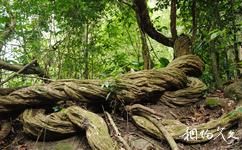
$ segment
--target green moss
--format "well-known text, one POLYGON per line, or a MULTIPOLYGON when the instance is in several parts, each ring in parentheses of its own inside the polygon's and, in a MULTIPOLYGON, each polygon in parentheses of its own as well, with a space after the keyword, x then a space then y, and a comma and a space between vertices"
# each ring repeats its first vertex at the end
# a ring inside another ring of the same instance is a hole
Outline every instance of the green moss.
POLYGON ((219 98, 215 97, 207 97, 205 101, 205 105, 210 107, 214 107, 219 106, 221 105, 221 101, 220 103, 219 98))
POLYGON ((72 150, 75 148, 71 145, 73 144, 65 143, 60 143, 56 145, 54 149, 57 150, 72 150))

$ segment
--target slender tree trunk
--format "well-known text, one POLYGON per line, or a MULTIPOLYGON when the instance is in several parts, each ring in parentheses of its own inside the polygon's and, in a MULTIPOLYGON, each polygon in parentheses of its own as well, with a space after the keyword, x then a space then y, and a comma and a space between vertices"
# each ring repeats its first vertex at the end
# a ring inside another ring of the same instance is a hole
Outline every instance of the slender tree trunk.
POLYGON ((223 55, 225 56, 224 61, 224 67, 226 71, 227 80, 231 80, 231 76, 232 78, 231 73, 229 70, 229 63, 228 52, 226 50, 222 53, 225 53, 223 55))
POLYGON ((88 51, 89 37, 89 26, 88 21, 86 25, 85 36, 85 41, 84 56, 84 66, 85 64, 84 71, 84 79, 88 79, 89 77, 89 66, 88 68, 89 62, 88 55, 89 55, 88 51))
POLYGON ((145 33, 140 30, 141 39, 142 45, 142 55, 144 62, 144 69, 146 70, 151 69, 152 65, 151 67, 151 62, 150 53, 147 42, 145 33))
MULTIPOLYGON (((215 87, 218 88, 222 88, 222 85, 221 80, 222 82, 220 75, 219 58, 219 52, 216 46, 216 42, 217 40, 215 37, 210 43, 210 58, 212 63, 212 67, 213 77, 215 81, 215 87)), ((213 10, 211 15, 213 15, 214 20, 212 20, 212 24, 211 22, 212 28, 210 29, 215 29, 220 28, 221 24, 220 23, 220 17, 219 10, 217 6, 218 4, 218 0, 213 0, 215 1, 211 1, 211 6, 213 7, 212 11, 213 10)))
MULTIPOLYGON (((189 36, 183 34, 178 37, 177 35, 176 24, 176 18, 177 4, 177 0, 171 0, 171 4, 170 19, 170 29, 172 37, 174 44, 174 55, 175 59, 177 57, 183 56, 181 55, 191 54, 192 41, 191 40, 189 36)), ((195 19, 195 15, 194 14, 193 19, 195 19)))
POLYGON ((172 37, 173 42, 175 42, 175 41, 177 38, 176 22, 176 11, 177 7, 176 9, 177 0, 171 0, 171 4, 170 19, 170 29, 172 37))
POLYGON ((197 9, 196 5, 197 7, 196 0, 192 0, 192 36, 191 41, 192 39, 192 45, 194 43, 196 39, 197 25, 197 18, 196 20, 197 16, 197 9))
POLYGON ((138 11, 135 11, 136 13, 136 18, 139 29, 141 41, 142 47, 142 55, 144 63, 144 69, 147 70, 152 68, 152 62, 150 57, 150 53, 146 38, 145 32, 143 30, 141 25, 142 23, 138 13, 137 12, 138 11))
POLYGON ((219 56, 217 52, 216 53, 215 41, 212 41, 210 48, 210 56, 212 64, 212 69, 213 75, 215 82, 215 86, 216 88, 220 88, 222 87, 221 80, 219 73, 220 73, 219 68, 219 61, 218 63, 219 56))
POLYGON ((236 32, 234 32, 234 46, 233 44, 234 49, 235 59, 236 67, 236 71, 235 76, 237 79, 240 75, 240 71, 238 67, 238 64, 240 60, 239 57, 239 51, 237 41, 236 32))

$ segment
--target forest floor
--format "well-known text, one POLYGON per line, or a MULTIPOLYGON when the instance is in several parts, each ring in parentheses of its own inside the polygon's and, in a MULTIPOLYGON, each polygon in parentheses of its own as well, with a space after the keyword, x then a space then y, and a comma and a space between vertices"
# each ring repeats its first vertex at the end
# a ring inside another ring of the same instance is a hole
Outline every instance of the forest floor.
MULTIPOLYGON (((193 105, 182 107, 177 107, 171 108, 164 104, 160 102, 156 104, 151 104, 145 105, 151 108, 158 112, 161 112, 165 114, 167 119, 178 119, 183 123, 189 125, 199 124, 207 122, 210 120, 215 119, 228 112, 232 110, 236 105, 233 101, 224 97, 222 91, 217 91, 206 95, 212 97, 218 97, 222 102, 222 104, 218 106, 212 107, 206 105, 205 99, 204 99, 193 105)), ((80 132, 80 135, 75 135, 71 137, 57 141, 40 141, 37 139, 34 140, 24 134, 22 130, 22 126, 19 119, 15 119, 12 121, 13 125, 11 132, 6 139, 0 142, 0 149, 13 150, 73 150, 86 150, 91 149, 87 143, 87 140, 84 133, 80 132)), ((153 149, 169 150, 170 148, 166 141, 160 141, 156 139, 145 134, 127 120, 130 119, 126 117, 116 113, 112 116, 122 135, 126 139, 133 149, 139 150, 144 149, 148 150, 153 149)), ((234 137, 236 137, 237 125, 234 125, 234 127, 225 132, 217 138, 213 139, 208 142, 197 144, 184 144, 179 142, 177 143, 180 149, 189 150, 237 150, 242 149, 242 140, 239 136, 239 140, 229 141, 225 140, 229 137, 228 132, 232 131, 235 133, 234 137)))

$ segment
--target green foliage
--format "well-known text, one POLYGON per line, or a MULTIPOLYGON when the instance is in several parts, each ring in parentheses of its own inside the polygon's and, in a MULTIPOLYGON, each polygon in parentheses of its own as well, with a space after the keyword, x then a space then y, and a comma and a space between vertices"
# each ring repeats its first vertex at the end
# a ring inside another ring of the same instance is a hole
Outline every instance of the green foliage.
POLYGON ((166 67, 169 63, 169 60, 163 57, 162 56, 159 60, 160 64, 159 65, 160 68, 166 67))
MULTIPOLYGON (((196 17, 197 29, 196 38, 195 42, 193 46, 193 51, 197 54, 204 60, 206 64, 206 68, 205 72, 203 76, 204 81, 210 84, 215 82, 212 62, 217 61, 218 65, 217 67, 218 73, 220 78, 224 81, 228 80, 232 78, 236 78, 236 55, 238 48, 238 43, 242 41, 242 39, 239 35, 239 30, 240 32, 242 26, 238 23, 242 20, 238 15, 241 10, 241 0, 226 1, 228 0, 216 1, 209 1, 205 2, 201 0, 197 0, 196 3, 196 8, 195 10, 197 15, 196 17), (211 53, 215 53, 217 60, 213 60, 211 53)), ((188 33, 191 33, 192 29, 192 1, 179 1, 179 5, 180 11, 179 16, 182 21, 182 26, 183 24, 188 33)))

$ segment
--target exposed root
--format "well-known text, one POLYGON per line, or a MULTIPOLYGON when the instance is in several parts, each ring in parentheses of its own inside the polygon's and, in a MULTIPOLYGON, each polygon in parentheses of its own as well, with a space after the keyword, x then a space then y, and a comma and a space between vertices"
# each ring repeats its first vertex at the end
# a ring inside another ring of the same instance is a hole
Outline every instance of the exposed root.
POLYGON ((145 117, 147 119, 159 130, 161 136, 161 133, 165 138, 169 144, 172 150, 177 150, 179 149, 175 141, 168 131, 166 129, 162 124, 159 124, 157 120, 152 118, 152 117, 145 115, 142 116, 145 117))
POLYGON ((153 115, 159 119, 161 118, 165 118, 167 116, 163 115, 165 114, 159 113, 150 108, 144 106, 140 104, 133 104, 135 105, 127 106, 126 107, 126 111, 130 112, 133 111, 131 112, 138 111, 139 113, 141 112, 145 112, 149 114, 149 115, 153 115))
MULTIPOLYGON (((215 120, 212 120, 206 123, 201 124, 192 126, 188 126, 184 124, 177 120, 166 119, 162 119, 158 120, 157 119, 156 117, 152 117, 157 120, 157 124, 155 125, 161 126, 165 126, 166 130, 170 133, 175 140, 184 141, 182 142, 189 143, 199 143, 211 140, 211 139, 207 137, 200 134, 197 135, 197 138, 186 140, 185 136, 188 130, 192 130, 194 129, 198 132, 196 133, 201 133, 202 131, 206 131, 215 137, 219 134, 218 127, 222 128, 226 129, 225 130, 229 128, 240 119, 242 118, 242 108, 241 106, 215 120)), ((143 131, 148 134, 149 134, 157 138, 161 138, 162 136, 164 140, 164 138, 161 134, 159 130, 150 120, 146 118, 147 114, 147 113, 142 110, 138 111, 136 109, 133 113, 132 118, 137 126, 143 131)))
POLYGON ((43 115, 43 111, 39 111, 27 110, 23 113, 23 125, 25 133, 32 135, 32 136, 49 139, 55 139, 59 137, 64 137, 69 135, 72 133, 78 133, 78 129, 86 131, 86 135, 88 142, 92 149, 101 150, 105 149, 110 150, 118 149, 117 143, 110 137, 107 126, 105 122, 102 118, 97 115, 93 113, 76 106, 72 106, 62 111, 48 115, 43 115))
POLYGON ((167 91, 162 95, 161 100, 161 101, 165 103, 169 103, 177 105, 186 105, 194 103, 200 100, 204 93, 207 89, 207 87, 202 81, 197 78, 192 77, 188 77, 188 80, 187 87, 179 90, 173 91, 167 91))
POLYGON ((80 128, 86 130, 86 135, 88 142, 92 149, 97 150, 117 150, 120 148, 119 147, 118 143, 111 138, 109 134, 108 128, 104 120, 99 116, 98 115, 91 112, 85 110, 79 107, 75 106, 71 107, 70 107, 66 110, 66 114, 71 122, 80 128))
POLYGON ((121 134, 118 129, 113 120, 111 116, 108 112, 105 112, 105 115, 108 121, 111 126, 112 130, 114 131, 114 135, 119 141, 120 142, 122 143, 125 149, 126 150, 133 150, 131 148, 126 141, 121 135, 121 134))

